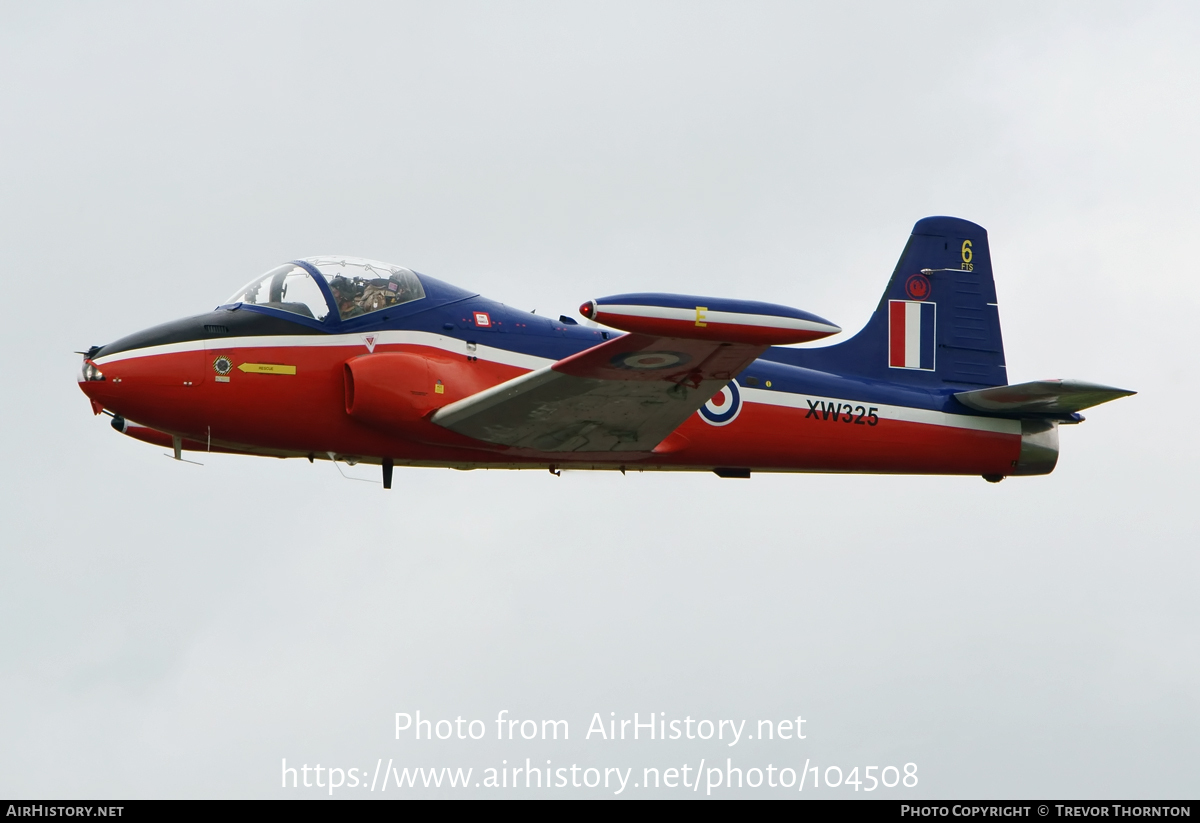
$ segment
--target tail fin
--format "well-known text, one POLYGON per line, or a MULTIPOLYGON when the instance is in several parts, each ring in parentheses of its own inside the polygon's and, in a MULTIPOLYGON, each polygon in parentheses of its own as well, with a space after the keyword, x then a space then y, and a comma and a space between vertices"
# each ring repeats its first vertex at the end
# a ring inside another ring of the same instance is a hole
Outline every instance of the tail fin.
POLYGON ((951 217, 928 217, 917 222, 876 311, 859 334, 842 343, 818 349, 773 349, 766 357, 805 367, 931 388, 952 384, 973 388, 1007 384, 1004 354, 986 229, 968 221, 951 217))

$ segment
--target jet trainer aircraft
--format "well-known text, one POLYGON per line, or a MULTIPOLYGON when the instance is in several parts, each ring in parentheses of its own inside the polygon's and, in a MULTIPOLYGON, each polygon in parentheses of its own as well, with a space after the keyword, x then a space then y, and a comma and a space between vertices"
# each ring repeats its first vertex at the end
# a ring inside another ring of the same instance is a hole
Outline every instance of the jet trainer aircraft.
POLYGON ((360 259, 328 256, 291 261, 257 278, 211 312, 147 329, 86 352, 78 380, 95 413, 109 413, 114 429, 171 450, 178 460, 186 450, 380 464, 387 489, 396 465, 444 467, 711 471, 724 478, 749 477, 752 472, 827 472, 980 475, 992 483, 1009 476, 1048 474, 1057 465, 1059 425, 1082 422, 1080 410, 1135 392, 1072 380, 1047 380, 1008 385, 986 230, 952 217, 930 217, 917 222, 877 308, 864 329, 843 343, 817 348, 793 347, 838 333, 838 326, 805 311, 762 302, 671 294, 627 294, 587 301, 579 310, 587 322, 528 314, 403 267, 360 259))

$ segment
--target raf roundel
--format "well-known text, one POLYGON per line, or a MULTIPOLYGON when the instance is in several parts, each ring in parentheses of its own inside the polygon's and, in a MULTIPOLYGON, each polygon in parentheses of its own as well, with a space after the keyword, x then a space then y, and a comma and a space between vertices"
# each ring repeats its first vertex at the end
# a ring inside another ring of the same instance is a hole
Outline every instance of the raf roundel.
POLYGON ((734 421, 739 415, 741 408, 740 394, 736 382, 732 381, 698 410, 698 414, 708 423, 715 426, 724 426, 734 421))
POLYGON ((667 368, 678 364, 685 363, 690 359, 687 355, 681 353, 665 351, 661 352, 640 352, 624 355, 619 358, 617 365, 627 368, 643 370, 650 370, 667 368))

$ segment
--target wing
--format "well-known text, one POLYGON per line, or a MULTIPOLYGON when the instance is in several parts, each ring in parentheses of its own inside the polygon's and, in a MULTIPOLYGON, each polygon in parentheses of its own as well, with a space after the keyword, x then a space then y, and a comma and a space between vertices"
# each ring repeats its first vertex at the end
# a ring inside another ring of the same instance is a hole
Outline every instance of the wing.
POLYGON ((761 354, 768 346, 637 334, 627 334, 443 407, 430 418, 435 424, 481 441, 540 452, 649 452, 761 354))
POLYGON ((1042 380, 1007 386, 1002 386, 956 393, 955 397, 966 406, 981 411, 1014 415, 1027 413, 1046 414, 1068 414, 1126 396, 1137 394, 1132 391, 1075 380, 1042 380))

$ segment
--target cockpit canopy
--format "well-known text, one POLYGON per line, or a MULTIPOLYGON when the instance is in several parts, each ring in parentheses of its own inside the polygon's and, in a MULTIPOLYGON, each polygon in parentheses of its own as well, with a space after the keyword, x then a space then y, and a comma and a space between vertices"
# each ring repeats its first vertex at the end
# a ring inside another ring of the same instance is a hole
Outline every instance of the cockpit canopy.
POLYGON ((234 294, 224 304, 242 303, 293 313, 319 321, 325 320, 332 309, 342 321, 424 298, 425 292, 419 278, 410 269, 376 261, 349 257, 321 256, 285 264, 272 269, 234 294))

